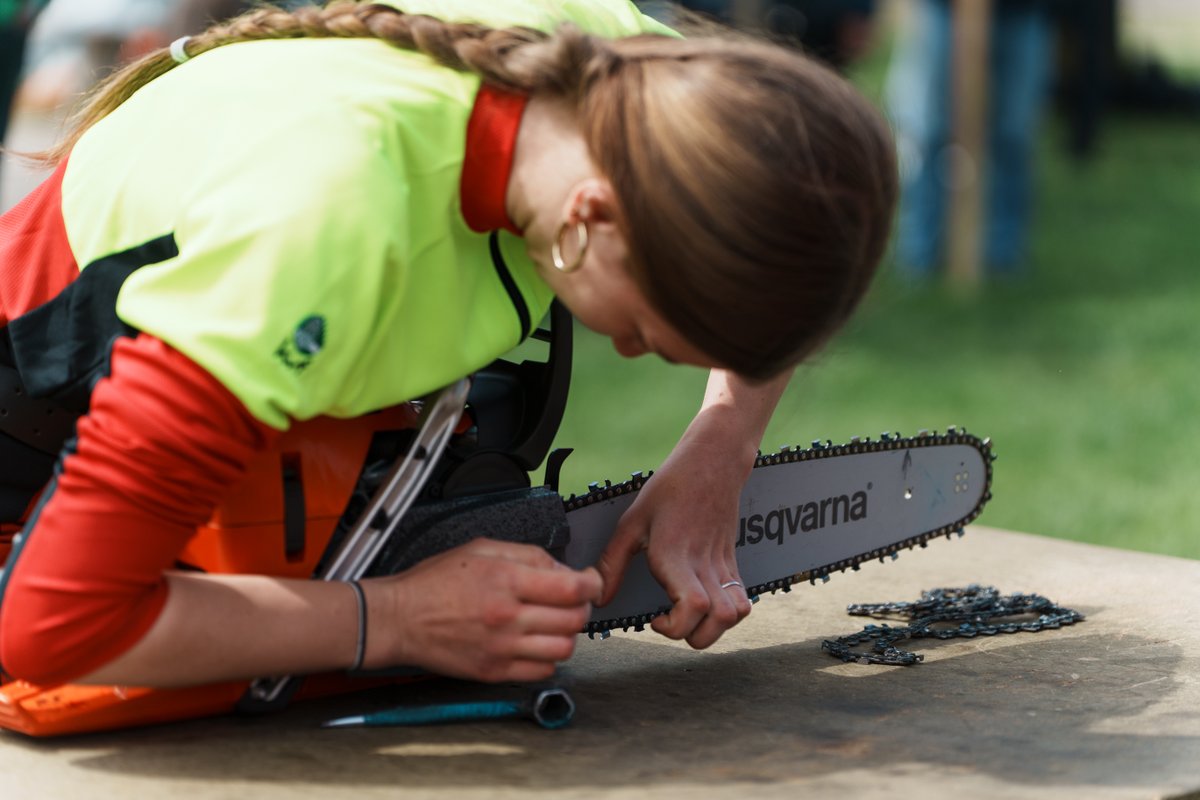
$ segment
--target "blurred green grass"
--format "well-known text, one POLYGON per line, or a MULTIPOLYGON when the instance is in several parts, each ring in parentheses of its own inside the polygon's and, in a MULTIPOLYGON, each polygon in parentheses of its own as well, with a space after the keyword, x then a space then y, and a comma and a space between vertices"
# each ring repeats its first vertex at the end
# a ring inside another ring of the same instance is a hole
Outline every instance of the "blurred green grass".
MULTIPOLYGON (((909 285, 886 266, 856 318, 825 352, 798 371, 769 428, 762 449, 821 440, 958 425, 992 439, 997 455, 992 500, 980 523, 1123 548, 1200 558, 1200 270, 1200 124, 1179 119, 1109 118, 1100 152, 1090 161, 1076 164, 1063 151, 1051 125, 1039 153, 1038 202, 1029 270, 1019 278, 987 282, 974 297, 960 297, 938 284, 909 285)), ((699 370, 669 366, 648 358, 627 362, 616 355, 607 341, 578 327, 572 398, 556 444, 576 448, 563 473, 563 490, 578 491, 588 482, 658 465, 699 404, 705 377, 699 370)))

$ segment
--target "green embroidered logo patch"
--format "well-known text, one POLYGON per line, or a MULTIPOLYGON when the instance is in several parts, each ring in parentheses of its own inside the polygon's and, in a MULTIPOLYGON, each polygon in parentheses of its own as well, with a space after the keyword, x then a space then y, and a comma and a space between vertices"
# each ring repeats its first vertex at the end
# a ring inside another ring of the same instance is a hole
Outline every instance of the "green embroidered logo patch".
POLYGON ((324 317, 317 315, 310 315, 300 322, 290 336, 285 337, 274 353, 284 365, 298 372, 307 368, 324 344, 326 323, 324 317))

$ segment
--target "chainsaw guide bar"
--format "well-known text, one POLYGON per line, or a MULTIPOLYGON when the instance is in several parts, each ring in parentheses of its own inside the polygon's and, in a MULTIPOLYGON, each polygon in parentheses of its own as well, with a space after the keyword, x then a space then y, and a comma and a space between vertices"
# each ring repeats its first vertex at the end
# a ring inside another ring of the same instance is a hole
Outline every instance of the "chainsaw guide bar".
MULTIPOLYGON (((830 573, 858 568, 864 561, 895 559, 902 550, 925 546, 932 539, 963 534, 963 527, 975 519, 990 498, 993 456, 990 442, 951 426, 944 434, 923 431, 911 438, 885 433, 877 440, 856 438, 841 446, 815 440, 809 448, 784 448, 774 454, 760 454, 740 497, 739 528, 734 533, 740 577, 751 599, 781 590, 787 593, 795 582, 828 581, 830 573)), ((588 492, 563 500, 571 530, 565 562, 578 569, 596 563, 622 515, 651 476, 637 473, 621 484, 592 484, 588 492)), ((584 632, 605 637, 613 628, 641 630, 653 618, 669 610, 671 602, 651 575, 643 554, 636 555, 616 596, 606 607, 596 609, 584 632)))

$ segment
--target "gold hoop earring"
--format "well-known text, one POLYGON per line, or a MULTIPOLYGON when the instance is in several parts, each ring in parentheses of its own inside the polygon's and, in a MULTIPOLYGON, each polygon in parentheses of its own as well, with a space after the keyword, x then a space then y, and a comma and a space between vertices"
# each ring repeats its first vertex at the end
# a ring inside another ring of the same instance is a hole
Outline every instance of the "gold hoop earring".
POLYGON ((564 260, 562 252, 562 242, 569 225, 569 221, 564 221, 559 228, 551 249, 551 256, 554 267, 562 273, 569 273, 575 271, 582 265, 589 243, 588 225, 581 219, 575 222, 575 228, 579 250, 574 260, 568 263, 564 260))

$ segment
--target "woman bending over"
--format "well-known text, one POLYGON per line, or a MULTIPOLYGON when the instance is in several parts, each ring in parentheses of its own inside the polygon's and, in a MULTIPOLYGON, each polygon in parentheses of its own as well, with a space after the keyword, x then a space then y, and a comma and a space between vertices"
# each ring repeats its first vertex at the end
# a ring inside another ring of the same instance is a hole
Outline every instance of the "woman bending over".
POLYGON ((643 549, 674 607, 652 624, 659 633, 706 648, 751 611, 738 579, 733 537, 739 492, 790 370, 839 329, 864 293, 888 236, 895 195, 893 147, 885 122, 848 83, 796 52, 749 39, 681 38, 616 0, 406 0, 404 6, 343 2, 291 12, 263 8, 172 45, 113 75, 86 106, 72 136, 51 154, 54 175, 0 221, 0 364, 27 391, 79 413, 74 436, 48 455, 0 429, 0 520, 19 532, 0 580, 0 664, 8 675, 40 683, 69 681, 164 686, 347 668, 355 658, 357 605, 350 587, 334 582, 176 571, 180 550, 260 455, 293 423, 319 416, 354 418, 419 397, 483 367, 524 339, 555 297, 627 358, 648 354, 713 370, 699 411, 674 450, 630 508, 596 569, 570 570, 535 548, 480 539, 397 575, 363 580, 369 625, 364 667, 412 664, 443 674, 487 680, 541 680, 569 655, 592 606, 611 598, 632 555, 643 549))

